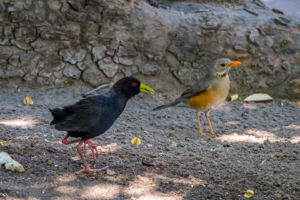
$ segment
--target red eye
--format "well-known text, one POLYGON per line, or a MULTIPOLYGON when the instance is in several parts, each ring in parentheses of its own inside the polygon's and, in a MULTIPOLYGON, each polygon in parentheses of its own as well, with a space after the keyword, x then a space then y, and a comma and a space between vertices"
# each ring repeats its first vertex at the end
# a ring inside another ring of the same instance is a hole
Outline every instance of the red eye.
POLYGON ((133 88, 134 87, 137 87, 137 83, 132 83, 133 88))

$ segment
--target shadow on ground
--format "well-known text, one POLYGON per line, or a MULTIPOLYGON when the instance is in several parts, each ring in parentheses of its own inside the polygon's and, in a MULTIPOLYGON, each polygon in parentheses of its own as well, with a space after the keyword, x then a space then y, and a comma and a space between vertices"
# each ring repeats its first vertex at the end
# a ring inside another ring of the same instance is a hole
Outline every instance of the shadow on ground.
MULTIPOLYGON (((74 171, 80 170, 82 162, 77 155, 75 145, 65 146, 61 142, 66 133, 57 131, 52 127, 48 126, 52 116, 47 109, 76 102, 87 88, 68 88, 64 89, 27 93, 5 90, 6 94, 3 98, 0 116, 0 151, 5 151, 22 164, 26 169, 25 173, 16 173, 0 170, 0 193, 4 193, 11 199, 145 199, 242 199, 245 191, 250 189, 256 192, 252 199, 296 199, 300 196, 299 163, 300 146, 299 141, 300 121, 298 120, 300 112, 294 103, 277 101, 268 103, 252 103, 248 104, 238 101, 226 104, 211 112, 211 120, 217 136, 208 135, 202 136, 198 133, 196 114, 193 110, 171 108, 156 112, 150 112, 153 107, 176 97, 158 94, 153 97, 145 95, 139 95, 129 102, 124 112, 109 131, 103 135, 93 139, 101 153, 100 160, 96 167, 110 166, 110 172, 74 175, 74 171), (31 106, 22 105, 22 99, 29 94, 33 99, 35 104, 31 106), (131 144, 131 139, 138 133, 143 143, 136 147, 131 144), (154 167, 145 166, 141 162, 146 160, 150 163, 155 163, 154 167)), ((209 128, 203 114, 201 120, 203 128, 207 132, 209 128)), ((91 166, 94 164, 89 150, 86 157, 91 166)))

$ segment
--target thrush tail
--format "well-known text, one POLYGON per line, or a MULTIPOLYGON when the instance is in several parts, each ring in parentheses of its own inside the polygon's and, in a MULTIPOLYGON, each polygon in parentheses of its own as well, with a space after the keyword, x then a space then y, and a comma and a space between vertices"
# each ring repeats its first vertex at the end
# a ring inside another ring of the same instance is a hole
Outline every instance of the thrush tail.
POLYGON ((169 107, 173 107, 179 105, 177 104, 186 103, 186 99, 185 99, 180 98, 170 103, 159 106, 153 109, 153 111, 164 109, 169 107))

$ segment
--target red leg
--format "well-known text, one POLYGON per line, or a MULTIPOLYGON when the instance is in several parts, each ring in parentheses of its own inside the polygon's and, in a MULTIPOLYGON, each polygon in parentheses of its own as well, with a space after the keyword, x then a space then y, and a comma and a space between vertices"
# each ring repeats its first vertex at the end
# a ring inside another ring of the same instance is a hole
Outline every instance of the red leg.
POLYGON ((94 162, 96 163, 99 162, 99 154, 97 148, 90 140, 86 140, 84 143, 86 144, 84 145, 88 144, 92 152, 94 158, 94 162), (96 151, 96 155, 95 153, 96 151), (97 156, 97 160, 96 158, 97 156))
POLYGON ((86 141, 81 140, 78 145, 77 148, 77 150, 82 160, 84 165, 84 169, 83 169, 75 173, 78 174, 85 171, 88 172, 96 172, 101 171, 108 168, 109 167, 105 167, 101 169, 90 169, 90 168, 85 159, 81 151, 82 144, 86 143, 84 142, 86 141))
POLYGON ((63 144, 68 145, 76 143, 79 143, 81 140, 80 139, 71 141, 68 141, 69 135, 67 135, 62 141, 63 144))

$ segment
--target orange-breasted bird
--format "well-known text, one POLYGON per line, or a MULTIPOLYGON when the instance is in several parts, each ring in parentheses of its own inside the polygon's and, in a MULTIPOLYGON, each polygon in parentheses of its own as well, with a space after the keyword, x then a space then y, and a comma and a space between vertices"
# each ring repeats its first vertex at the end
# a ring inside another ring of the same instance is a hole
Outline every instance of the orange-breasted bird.
POLYGON ((209 116, 212 107, 216 106, 224 102, 228 94, 230 86, 230 81, 228 75, 230 68, 241 64, 241 62, 237 61, 232 61, 226 58, 222 58, 214 61, 212 65, 205 76, 193 85, 193 86, 182 93, 181 97, 170 103, 162 105, 152 110, 157 110, 164 109, 170 107, 185 107, 195 109, 197 112, 197 117, 199 128, 199 132, 203 135, 199 116, 201 111, 205 111, 205 115, 209 125, 211 134, 215 134, 210 121, 209 116))

